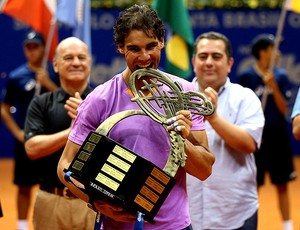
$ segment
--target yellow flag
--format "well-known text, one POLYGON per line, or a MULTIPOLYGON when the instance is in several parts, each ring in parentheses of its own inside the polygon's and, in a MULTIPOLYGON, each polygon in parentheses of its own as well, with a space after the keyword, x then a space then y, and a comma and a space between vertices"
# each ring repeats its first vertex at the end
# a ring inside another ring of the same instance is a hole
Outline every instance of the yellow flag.
POLYGON ((183 38, 178 35, 174 35, 167 43, 166 46, 167 58, 168 56, 170 62, 174 65, 185 71, 188 71, 189 69, 189 59, 188 46, 184 40, 183 38))
POLYGON ((286 8, 287 9, 297 13, 300 13, 300 0, 286 0, 285 6, 286 8))
POLYGON ((194 37, 191 24, 189 18, 189 13, 187 8, 183 0, 153 0, 152 6, 157 12, 160 17, 164 22, 167 28, 168 33, 166 37, 166 71, 170 73, 181 77, 187 79, 192 75, 192 69, 190 63, 192 52, 193 47, 194 37))

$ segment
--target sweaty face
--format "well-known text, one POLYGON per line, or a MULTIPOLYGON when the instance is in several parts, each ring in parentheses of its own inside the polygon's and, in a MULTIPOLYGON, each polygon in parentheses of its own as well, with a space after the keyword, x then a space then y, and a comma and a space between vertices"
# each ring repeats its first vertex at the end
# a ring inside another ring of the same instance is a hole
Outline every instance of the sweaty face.
POLYGON ((157 69, 160 61, 161 54, 161 50, 164 46, 163 38, 161 42, 156 37, 149 37, 142 31, 136 30, 132 30, 129 34, 124 41, 124 45, 118 45, 118 51, 122 54, 124 54, 130 73, 128 73, 123 77, 128 80, 131 73, 138 69, 150 67, 151 68, 157 69))
POLYGON ((196 74, 197 78, 202 90, 209 86, 213 88, 217 91, 226 81, 228 74, 231 70, 233 63, 233 58, 227 58, 225 51, 225 43, 221 40, 217 40, 201 39, 198 43, 197 48, 197 52, 193 58, 192 62, 195 74, 196 74))
POLYGON ((65 82, 72 81, 72 82, 77 81, 79 82, 84 81, 88 78, 90 71, 90 59, 87 47, 82 44, 83 43, 77 42, 67 42, 64 44, 62 44, 58 51, 57 57, 54 62, 54 67, 55 71, 59 73, 60 79, 65 82))

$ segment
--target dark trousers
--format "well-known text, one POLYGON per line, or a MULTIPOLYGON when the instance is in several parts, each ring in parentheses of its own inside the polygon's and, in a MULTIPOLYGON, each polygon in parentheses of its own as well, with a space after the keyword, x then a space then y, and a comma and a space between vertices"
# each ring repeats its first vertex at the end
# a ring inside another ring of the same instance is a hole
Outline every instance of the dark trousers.
POLYGON ((257 210, 249 219, 247 219, 242 227, 235 230, 257 230, 258 214, 257 210))
POLYGON ((189 226, 181 230, 193 230, 192 225, 189 225, 189 226))

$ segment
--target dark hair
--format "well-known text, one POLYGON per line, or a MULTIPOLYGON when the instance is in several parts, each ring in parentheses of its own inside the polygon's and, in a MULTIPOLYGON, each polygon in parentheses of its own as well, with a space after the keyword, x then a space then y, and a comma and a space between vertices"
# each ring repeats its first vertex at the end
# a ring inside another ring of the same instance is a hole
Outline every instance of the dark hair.
POLYGON ((211 31, 199 35, 196 39, 194 43, 193 50, 193 56, 196 55, 197 51, 197 45, 201 39, 217 40, 221 40, 224 42, 225 46, 225 52, 228 58, 231 58, 232 56, 232 47, 230 42, 228 38, 224 35, 220 33, 212 31, 211 31))
POLYGON ((133 30, 140 30, 144 32, 150 37, 154 37, 158 38, 161 42, 164 36, 165 32, 164 26, 162 20, 158 16, 156 11, 146 5, 138 5, 136 4, 126 9, 120 13, 118 18, 114 27, 114 40, 117 46, 119 44, 124 44, 124 40, 129 34, 133 30))
POLYGON ((270 46, 274 46, 274 43, 275 39, 274 35, 270 34, 259 34, 252 40, 251 45, 251 52, 254 57, 258 60, 260 58, 259 55, 259 51, 261 50, 265 50, 270 46))

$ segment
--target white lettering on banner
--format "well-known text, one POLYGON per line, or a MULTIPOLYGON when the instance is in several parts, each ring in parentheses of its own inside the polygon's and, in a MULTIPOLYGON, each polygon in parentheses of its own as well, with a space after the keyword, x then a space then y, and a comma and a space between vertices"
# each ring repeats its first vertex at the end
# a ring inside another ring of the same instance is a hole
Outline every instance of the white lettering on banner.
POLYGON ((238 74, 242 71, 255 63, 255 59, 251 56, 246 56, 246 57, 240 60, 236 69, 236 73, 238 74))
POLYGON ((13 20, 13 29, 17 31, 20 30, 28 29, 29 27, 28 25, 18 20, 13 20))
POLYGON ((94 30, 102 29, 107 30, 111 30, 113 27, 115 22, 115 18, 113 14, 109 13, 104 13, 102 14, 92 14, 91 17, 91 28, 94 30))
POLYGON ((198 13, 192 14, 190 17, 190 21, 193 28, 200 28, 204 29, 213 28, 219 28, 220 26, 220 24, 216 13, 210 13, 200 12, 198 13))
POLYGON ((300 14, 295 13, 291 13, 288 17, 287 20, 288 24, 293 28, 300 28, 300 14))
POLYGON ((251 49, 249 45, 239 45, 237 51, 238 49, 238 53, 242 55, 250 55, 251 53, 251 49))
POLYGON ((97 85, 101 84, 109 80, 115 75, 120 72, 123 71, 126 66, 126 62, 125 62, 124 58, 122 58, 116 57, 112 59, 112 63, 109 65, 108 65, 101 63, 94 64, 91 71, 91 75, 90 80, 97 85))
POLYGON ((260 11, 251 12, 235 11, 237 12, 231 11, 229 12, 224 12, 223 17, 223 28, 275 28, 277 27, 278 19, 279 21, 280 12, 269 12, 265 11, 259 12, 260 11))
POLYGON ((227 29, 232 28, 245 28, 243 29, 252 28, 257 28, 261 29, 266 28, 276 28, 280 15, 280 11, 224 11, 219 13, 213 12, 206 12, 201 11, 190 14, 190 18, 191 24, 194 29, 214 29, 223 28, 227 29))
POLYGON ((300 63, 296 63, 296 55, 294 54, 286 54, 288 55, 283 55, 280 59, 278 66, 283 67, 288 73, 290 81, 295 84, 298 85, 300 84, 300 63))

